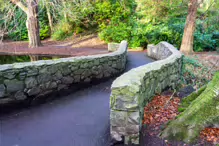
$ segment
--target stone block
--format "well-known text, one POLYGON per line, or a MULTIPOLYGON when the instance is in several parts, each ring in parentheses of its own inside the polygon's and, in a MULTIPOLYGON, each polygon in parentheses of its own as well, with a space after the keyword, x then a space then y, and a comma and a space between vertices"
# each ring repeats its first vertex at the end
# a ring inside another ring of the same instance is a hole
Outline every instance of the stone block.
POLYGON ((3 73, 3 77, 11 80, 12 79, 14 79, 16 75, 16 71, 10 70, 8 71, 7 71, 3 73))
POLYGON ((72 84, 74 80, 72 77, 68 76, 67 77, 63 77, 61 80, 63 84, 68 84, 66 85, 71 84, 72 84))
POLYGON ((108 43, 108 51, 110 52, 114 52, 114 51, 118 50, 120 44, 116 43, 108 43))
POLYGON ((139 111, 135 112, 129 112, 128 115, 128 123, 126 124, 131 125, 139 125, 140 119, 139 111))
POLYGON ((39 84, 45 83, 51 80, 52 78, 53 77, 49 74, 40 74, 37 76, 37 80, 39 84))
POLYGON ((19 91, 17 92, 16 92, 14 97, 15 97, 16 100, 25 100, 27 97, 24 93, 23 91, 19 91))
POLYGON ((112 126, 117 127, 121 127, 125 126, 128 114, 127 116, 127 112, 123 111, 121 111, 111 110, 110 117, 110 122, 112 126))
POLYGON ((0 98, 4 97, 5 95, 6 89, 4 85, 2 84, 0 84, 0 98))
POLYGON ((15 79, 11 80, 5 80, 4 83, 6 86, 8 94, 9 93, 15 92, 18 91, 23 91, 24 87, 24 82, 22 81, 16 80, 18 79, 15 79))
POLYGON ((25 84, 26 88, 31 88, 37 86, 38 83, 36 78, 34 77, 30 77, 25 79, 25 84))
POLYGON ((27 91, 28 96, 29 95, 30 96, 34 96, 40 93, 41 91, 42 90, 38 87, 34 87, 30 89, 27 91))

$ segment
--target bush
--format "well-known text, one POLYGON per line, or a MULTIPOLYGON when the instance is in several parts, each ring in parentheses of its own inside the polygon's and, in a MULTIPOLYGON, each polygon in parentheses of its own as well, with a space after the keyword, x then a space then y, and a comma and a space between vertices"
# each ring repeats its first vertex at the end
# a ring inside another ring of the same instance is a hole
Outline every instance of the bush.
MULTIPOLYGON (((118 14, 116 9, 123 10, 117 5, 113 6, 119 8, 115 9, 111 8, 114 7, 106 2, 98 7, 99 13, 105 15, 98 15, 99 17, 98 22, 104 22, 104 23, 99 24, 100 28, 99 34, 100 38, 108 42, 117 42, 123 39, 128 40, 129 44, 129 47, 133 48, 140 47, 145 47, 149 44, 156 44, 162 41, 166 41, 172 44, 178 48, 180 48, 181 43, 185 24, 187 13, 187 1, 182 4, 177 1, 172 4, 174 5, 169 5, 166 3, 161 2, 159 5, 156 5, 156 10, 161 11, 165 13, 165 17, 158 12, 153 12, 155 11, 153 3, 158 3, 147 0, 142 0, 144 1, 138 2, 138 8, 132 5, 129 5, 129 13, 124 13, 124 11, 118 11, 118 14), (123 17, 124 14, 128 14, 128 16, 123 17), (139 5, 143 3, 145 5, 139 5), (106 23, 104 20, 108 20, 106 23), (135 11, 135 13, 132 12, 135 11)), ((197 19, 197 25, 196 30, 194 36, 194 52, 207 51, 214 51, 219 44, 214 34, 214 31, 217 30, 218 26, 214 25, 205 26, 205 22, 207 24, 216 20, 207 17, 213 17, 204 13, 200 13, 199 16, 205 16, 206 14, 206 19, 197 19)))
POLYGON ((52 35, 52 39, 57 40, 62 40, 72 35, 73 34, 73 30, 72 25, 68 22, 62 21, 64 22, 59 23, 55 28, 54 33, 52 35))
POLYGON ((118 43, 122 41, 123 40, 130 40, 131 28, 131 26, 129 26, 125 23, 121 23, 123 22, 120 23, 116 25, 110 25, 108 26, 99 33, 99 37, 107 42, 114 42, 118 43))

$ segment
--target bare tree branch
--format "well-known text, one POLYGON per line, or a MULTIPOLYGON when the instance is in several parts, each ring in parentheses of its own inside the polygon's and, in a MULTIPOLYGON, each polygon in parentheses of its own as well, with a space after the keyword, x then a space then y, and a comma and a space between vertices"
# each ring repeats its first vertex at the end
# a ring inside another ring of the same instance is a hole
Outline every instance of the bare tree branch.
POLYGON ((11 2, 15 4, 20 8, 27 14, 28 14, 28 8, 19 0, 11 0, 11 2))

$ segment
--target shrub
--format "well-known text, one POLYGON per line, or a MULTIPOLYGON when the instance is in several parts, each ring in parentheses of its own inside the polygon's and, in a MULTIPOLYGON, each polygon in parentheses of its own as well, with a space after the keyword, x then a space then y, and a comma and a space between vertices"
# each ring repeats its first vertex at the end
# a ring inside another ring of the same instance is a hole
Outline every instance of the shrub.
POLYGON ((52 39, 57 40, 62 40, 72 35, 73 34, 73 30, 72 25, 68 22, 62 21, 64 22, 59 23, 55 28, 54 33, 52 35, 52 39))

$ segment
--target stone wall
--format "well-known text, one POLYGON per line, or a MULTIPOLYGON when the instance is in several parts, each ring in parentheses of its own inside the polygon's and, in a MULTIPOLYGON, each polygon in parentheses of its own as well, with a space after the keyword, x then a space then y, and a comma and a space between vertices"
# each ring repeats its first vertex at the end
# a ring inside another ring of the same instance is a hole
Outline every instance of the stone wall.
POLYGON ((125 142, 126 144, 130 143, 139 144, 139 133, 141 126, 143 115, 144 108, 154 95, 162 92, 162 90, 168 87, 172 87, 175 88, 175 84, 178 80, 180 76, 182 64, 182 54, 175 48, 170 44, 166 42, 162 42, 155 46, 152 45, 148 46, 148 56, 158 60, 149 64, 141 66, 137 68, 133 69, 119 77, 113 82, 111 89, 112 89, 110 99, 110 114, 111 134, 112 138, 118 141, 121 141, 123 136, 125 137, 125 142))
POLYGON ((12 64, 0 65, 0 104, 9 103, 15 101, 22 101, 28 99, 32 99, 37 97, 46 95, 54 91, 58 91, 65 88, 69 87, 71 85, 77 85, 81 83, 88 83, 97 80, 109 77, 120 73, 124 71, 126 63, 127 45, 128 45, 126 41, 122 41, 117 51, 107 54, 87 56, 77 57, 65 58, 54 60, 44 60, 32 62, 24 63, 16 63, 12 64))

